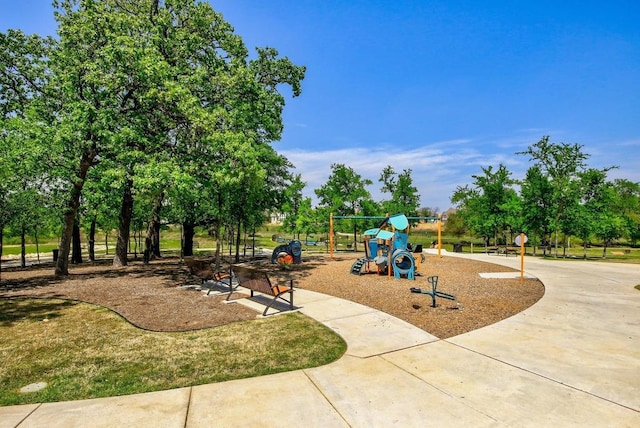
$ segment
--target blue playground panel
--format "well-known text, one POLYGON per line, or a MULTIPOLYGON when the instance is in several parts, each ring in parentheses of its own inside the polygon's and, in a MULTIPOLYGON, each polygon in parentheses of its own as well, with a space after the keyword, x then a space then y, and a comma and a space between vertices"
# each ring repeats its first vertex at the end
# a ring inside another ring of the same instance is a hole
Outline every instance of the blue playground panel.
POLYGON ((407 279, 414 280, 415 278, 415 260, 411 254, 407 251, 403 249, 396 249, 392 255, 392 264, 394 272, 394 278, 400 279, 402 275, 406 275, 407 279))

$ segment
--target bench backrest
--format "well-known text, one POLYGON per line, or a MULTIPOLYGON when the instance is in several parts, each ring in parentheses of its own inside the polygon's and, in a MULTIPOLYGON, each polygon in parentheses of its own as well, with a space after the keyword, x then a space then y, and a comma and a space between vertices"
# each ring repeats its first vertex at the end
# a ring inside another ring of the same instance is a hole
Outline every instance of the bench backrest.
POLYGON ((184 261, 191 274, 205 279, 213 279, 214 270, 212 266, 212 261, 208 260, 189 258, 185 258, 184 261))
POLYGON ((232 268, 235 275, 238 280, 240 286, 244 287, 266 294, 274 295, 273 287, 266 273, 256 269, 241 265, 234 265, 232 268))

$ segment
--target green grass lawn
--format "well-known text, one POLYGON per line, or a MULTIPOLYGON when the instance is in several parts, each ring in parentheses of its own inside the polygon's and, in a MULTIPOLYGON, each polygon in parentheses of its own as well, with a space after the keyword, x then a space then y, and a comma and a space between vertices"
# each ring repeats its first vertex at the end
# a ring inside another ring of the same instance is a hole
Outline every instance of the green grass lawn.
MULTIPOLYGON (((35 244, 28 244, 24 247, 27 254, 32 255, 36 254, 38 248, 41 256, 52 256, 52 250, 58 248, 57 244, 53 242, 47 242, 49 243, 40 244, 37 248, 35 244)), ((3 247, 3 256, 19 256, 21 253, 21 245, 9 245, 5 244, 3 247)))
POLYGON ((291 313, 201 330, 177 333, 152 332, 138 329, 110 310, 88 304, 63 300, 41 299, 0 299, 0 405, 8 405, 81 399, 147 392, 270 374, 324 365, 338 359, 347 349, 342 338, 323 325, 299 313, 291 313), (19 391, 23 386, 44 381, 48 386, 37 392, 23 393, 19 391))

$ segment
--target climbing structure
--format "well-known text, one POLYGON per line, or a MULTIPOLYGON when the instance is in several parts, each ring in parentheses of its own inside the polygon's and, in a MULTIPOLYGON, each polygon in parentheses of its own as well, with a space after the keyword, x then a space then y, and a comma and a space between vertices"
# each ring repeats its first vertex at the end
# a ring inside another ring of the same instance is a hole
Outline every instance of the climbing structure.
POLYGON ((351 274, 360 275, 374 271, 370 265, 374 264, 378 274, 390 274, 393 270, 394 278, 400 278, 405 277, 411 280, 415 279, 416 265, 416 259, 408 247, 408 234, 404 232, 408 229, 409 225, 407 217, 403 214, 398 214, 384 219, 378 228, 365 230, 365 257, 358 258, 351 267, 351 274), (390 225, 394 231, 390 231, 383 228, 390 225))
POLYGON ((301 254, 302 250, 302 246, 300 241, 296 240, 291 240, 288 244, 284 244, 276 247, 272 253, 271 262, 275 264, 298 264, 302 262, 301 254))
POLYGON ((399 279, 405 276, 407 279, 414 280, 415 276, 416 263, 414 257, 411 252, 407 249, 408 245, 408 234, 404 232, 408 229, 409 225, 407 217, 403 214, 399 214, 388 217, 387 221, 393 228, 392 248, 393 248, 390 259, 390 265, 393 270, 394 277, 399 279))

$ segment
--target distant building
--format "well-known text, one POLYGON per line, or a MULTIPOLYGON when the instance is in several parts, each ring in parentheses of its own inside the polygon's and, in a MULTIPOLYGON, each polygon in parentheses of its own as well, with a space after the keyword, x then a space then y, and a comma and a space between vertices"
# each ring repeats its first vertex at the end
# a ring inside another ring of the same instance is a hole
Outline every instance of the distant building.
POLYGON ((443 213, 441 218, 443 222, 446 222, 447 220, 449 215, 452 214, 456 213, 458 211, 454 208, 450 208, 443 213))
POLYGON ((284 221, 286 217, 286 215, 281 213, 271 213, 270 216, 270 223, 273 224, 282 224, 284 221))

